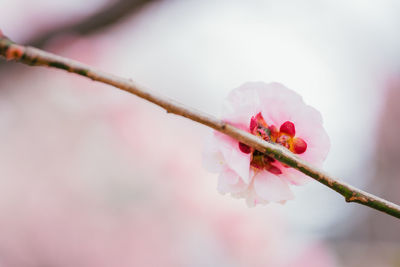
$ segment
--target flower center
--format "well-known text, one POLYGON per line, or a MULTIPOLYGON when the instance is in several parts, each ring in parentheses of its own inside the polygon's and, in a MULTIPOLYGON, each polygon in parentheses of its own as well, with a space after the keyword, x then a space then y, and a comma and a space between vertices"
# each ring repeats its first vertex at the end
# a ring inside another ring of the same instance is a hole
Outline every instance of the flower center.
MULTIPOLYGON (((257 136, 268 142, 279 144, 285 147, 295 154, 301 154, 305 152, 307 148, 307 143, 302 139, 298 137, 295 137, 295 126, 290 120, 283 123, 278 130, 276 126, 266 124, 261 112, 251 118, 249 129, 252 134, 257 136)), ((282 172, 277 163, 276 160, 244 144, 239 142, 239 149, 246 154, 251 154, 251 166, 256 169, 261 170, 266 170, 274 174, 281 174, 282 172)))

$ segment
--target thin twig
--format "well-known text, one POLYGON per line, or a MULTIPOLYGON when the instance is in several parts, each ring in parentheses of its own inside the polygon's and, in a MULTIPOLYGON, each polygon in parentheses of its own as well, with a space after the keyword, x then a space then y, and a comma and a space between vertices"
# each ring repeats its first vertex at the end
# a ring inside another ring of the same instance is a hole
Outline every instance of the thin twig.
POLYGON ((107 73, 103 72, 85 64, 31 47, 16 44, 0 33, 0 54, 10 60, 15 60, 33 66, 44 66, 53 67, 84 76, 93 80, 107 84, 128 92, 164 108, 167 112, 182 116, 212 128, 254 148, 276 159, 285 164, 290 166, 311 177, 342 195, 347 202, 355 202, 383 212, 398 218, 400 218, 400 206, 363 191, 333 177, 307 163, 288 150, 278 145, 267 142, 249 133, 239 129, 210 115, 179 103, 174 100, 164 96, 157 94, 139 86, 130 80, 126 79, 107 73))
POLYGON ((62 25, 58 25, 48 31, 35 36, 31 39, 23 42, 32 46, 42 48, 49 41, 58 36, 62 36, 64 34, 77 34, 86 36, 100 30, 103 30, 121 21, 127 17, 139 12, 143 8, 151 3, 156 2, 156 0, 118 0, 107 4, 103 7, 91 14, 81 19, 68 22, 62 25))

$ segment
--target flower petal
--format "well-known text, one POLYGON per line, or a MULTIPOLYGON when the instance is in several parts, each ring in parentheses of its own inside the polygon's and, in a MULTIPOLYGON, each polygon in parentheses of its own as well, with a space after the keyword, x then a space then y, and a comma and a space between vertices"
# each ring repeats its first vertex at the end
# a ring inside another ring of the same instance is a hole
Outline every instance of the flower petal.
POLYGON ((240 178, 233 170, 226 168, 221 173, 218 179, 218 191, 223 194, 228 193, 238 193, 244 191, 247 187, 240 178))
POLYGON ((214 135, 211 135, 206 138, 202 155, 202 163, 204 168, 209 171, 214 173, 222 171, 225 163, 224 157, 218 148, 218 141, 214 135))
POLYGON ((254 188, 257 194, 263 199, 267 201, 275 202, 279 202, 295 198, 293 194, 285 180, 277 176, 264 171, 257 174, 254 178, 254 188))
MULTIPOLYGON (((321 166, 327 155, 330 146, 328 137, 323 127, 321 114, 313 108, 305 104, 301 96, 295 92, 278 83, 249 82, 232 91, 227 98, 223 108, 222 119, 243 130, 250 132, 250 119, 260 112, 269 127, 281 128, 284 123, 293 123, 293 131, 288 132, 297 140, 304 140, 304 146, 297 149, 298 156, 316 166, 321 166)), ((249 206, 271 202, 284 203, 288 200, 293 199, 293 194, 288 185, 301 185, 311 180, 304 174, 292 168, 286 167, 279 162, 275 163, 282 172, 278 175, 265 171, 254 172, 250 165, 252 154, 244 149, 245 154, 240 150, 238 141, 218 132, 214 132, 214 143, 206 149, 204 163, 209 170, 221 172, 218 184, 218 190, 222 193, 231 193, 233 197, 245 198, 249 206)))
POLYGON ((220 133, 215 133, 215 136, 219 139, 218 148, 222 154, 224 159, 227 166, 238 174, 247 185, 249 183, 250 171, 250 164, 251 154, 246 154, 240 151, 239 146, 237 141, 232 138, 220 133))
POLYGON ((304 185, 313 180, 311 178, 297 170, 292 168, 287 168, 281 177, 282 177, 287 180, 291 184, 299 186, 300 185, 304 185))
POLYGON ((329 151, 330 147, 330 143, 329 138, 326 132, 323 127, 321 114, 315 109, 309 106, 305 106, 300 109, 291 117, 296 125, 296 136, 302 138, 307 144, 307 150, 302 154, 298 156, 318 167, 320 167, 325 159, 329 151))
POLYGON ((226 99, 223 105, 222 118, 226 121, 244 130, 248 130, 250 119, 253 115, 257 113, 257 108, 260 104, 256 89, 256 87, 251 85, 253 83, 247 83, 233 90, 232 90, 226 99))
POLYGON ((250 188, 252 189, 248 190, 246 197, 246 203, 248 207, 254 207, 257 205, 264 205, 269 203, 269 202, 259 197, 254 190, 254 188, 250 188))

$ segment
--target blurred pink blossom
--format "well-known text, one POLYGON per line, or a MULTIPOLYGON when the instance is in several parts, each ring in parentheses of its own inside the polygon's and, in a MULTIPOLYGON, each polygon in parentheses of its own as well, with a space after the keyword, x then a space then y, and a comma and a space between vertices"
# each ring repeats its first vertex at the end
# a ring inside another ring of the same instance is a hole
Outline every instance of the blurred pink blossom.
MULTIPOLYGON (((115 91, 89 90, 89 86, 82 83, 78 105, 77 91, 71 90, 69 77, 61 80, 58 90, 54 91, 52 85, 58 79, 50 75, 28 76, 17 81, 19 87, 29 86, 33 78, 37 77, 40 90, 25 92, 11 91, 17 107, 2 105, 3 112, 22 124, 13 134, 3 131, 0 171, 3 175, 13 179, 1 179, 0 188, 0 267, 64 266, 103 267, 114 266, 284 266, 309 266, 297 264, 297 253, 286 253, 296 238, 287 231, 284 219, 280 214, 271 210, 262 213, 222 201, 208 190, 210 180, 201 168, 198 142, 193 142, 193 136, 200 140, 200 133, 190 122, 171 118, 139 100, 110 95, 115 91), (163 129, 160 143, 153 142, 160 132, 147 132, 154 124, 163 129), (174 157, 170 156, 170 151, 174 151, 174 157)), ((318 250, 312 255, 317 259, 323 258, 324 266, 333 267, 329 257, 325 260, 318 250)), ((0 127, 7 125, 7 120, 0 120, 0 127)), ((308 244, 302 244, 301 248, 307 250, 308 244)))
MULTIPOLYGON (((318 111, 304 103, 300 95, 278 83, 249 82, 232 91, 224 103, 222 119, 269 142, 280 144, 310 163, 320 167, 325 159, 330 147, 329 139, 322 125, 322 117, 318 111)), ((284 203, 294 197, 289 185, 301 185, 308 181, 307 177, 298 171, 283 164, 229 137, 218 132, 214 132, 213 136, 206 145, 204 153, 204 165, 210 171, 219 172, 218 189, 221 193, 231 193, 232 196, 246 199, 249 206, 271 202, 284 203)))

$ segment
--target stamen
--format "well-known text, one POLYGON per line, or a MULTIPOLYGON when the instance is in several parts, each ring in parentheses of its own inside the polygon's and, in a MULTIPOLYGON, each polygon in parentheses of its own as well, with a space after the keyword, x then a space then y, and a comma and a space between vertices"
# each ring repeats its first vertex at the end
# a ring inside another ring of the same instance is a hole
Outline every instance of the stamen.
POLYGON ((255 117, 256 121, 259 127, 260 126, 267 128, 268 126, 263 117, 260 111, 255 117))
POLYGON ((268 164, 277 161, 273 158, 265 155, 264 158, 264 163, 268 164))
MULTIPOLYGON (((283 146, 297 154, 301 154, 305 152, 307 148, 307 144, 302 138, 294 138, 296 132, 295 129, 295 125, 289 121, 284 122, 280 127, 279 132, 276 126, 272 125, 268 126, 260 112, 256 115, 251 117, 249 128, 251 133, 269 142, 276 143, 283 146)), ((238 142, 240 151, 246 154, 252 153, 250 165, 254 168, 261 170, 265 170, 276 175, 282 174, 281 169, 271 164, 277 161, 273 158, 258 151, 243 143, 238 142)), ((289 168, 290 167, 282 163, 283 167, 289 168)))
POLYGON ((272 173, 277 175, 282 174, 282 172, 279 168, 275 167, 277 166, 269 165, 269 167, 265 169, 268 171, 272 173))
POLYGON ((268 128, 270 132, 270 136, 272 141, 275 142, 279 135, 279 133, 277 127, 273 125, 269 126, 268 128))
POLYGON ((246 154, 252 153, 251 152, 251 147, 250 147, 247 145, 243 143, 239 142, 239 147, 240 151, 246 154))
POLYGON ((277 143, 287 148, 288 149, 290 149, 290 139, 291 139, 288 135, 284 134, 280 136, 276 139, 276 143, 277 143))
POLYGON ((289 135, 290 137, 294 137, 295 135, 295 127, 293 123, 289 121, 284 122, 281 126, 280 129, 280 131, 281 133, 285 133, 289 135))
POLYGON ((256 155, 254 152, 251 162, 251 166, 261 170, 263 169, 265 165, 264 162, 263 155, 256 155))
POLYGON ((299 154, 301 154, 305 152, 307 148, 307 143, 301 138, 294 138, 293 141, 293 147, 294 153, 299 154))

